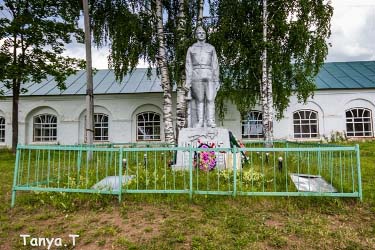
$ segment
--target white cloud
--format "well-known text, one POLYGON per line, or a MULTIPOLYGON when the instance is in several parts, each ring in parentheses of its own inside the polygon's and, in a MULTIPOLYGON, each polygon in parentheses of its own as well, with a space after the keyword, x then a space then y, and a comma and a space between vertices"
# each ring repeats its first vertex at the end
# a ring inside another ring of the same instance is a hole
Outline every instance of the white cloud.
MULTIPOLYGON (((332 35, 328 41, 333 45, 329 49, 327 61, 346 61, 369 60, 375 60, 375 0, 331 0, 334 10, 331 22, 332 26, 331 27, 332 35)), ((93 67, 100 69, 108 68, 108 58, 109 51, 108 46, 97 50, 94 46, 92 49, 93 67)), ((85 50, 84 45, 76 45, 69 45, 65 54, 71 56, 85 59, 85 50)), ((149 65, 141 60, 140 59, 138 67, 146 67, 149 65)))
MULTIPOLYGON (((101 69, 107 69, 108 67, 108 49, 107 47, 98 49, 94 47, 93 46, 91 50, 92 56, 92 64, 94 68, 101 69)), ((72 57, 85 59, 85 48, 84 44, 71 44, 66 47, 66 52, 65 50, 64 55, 72 57)))
POLYGON ((333 17, 331 22, 332 26, 331 28, 332 34, 329 40, 332 46, 329 50, 327 61, 345 61, 368 60, 373 60, 375 55, 375 45, 374 41, 375 37, 375 2, 372 0, 334 0, 332 2, 334 9, 333 17))

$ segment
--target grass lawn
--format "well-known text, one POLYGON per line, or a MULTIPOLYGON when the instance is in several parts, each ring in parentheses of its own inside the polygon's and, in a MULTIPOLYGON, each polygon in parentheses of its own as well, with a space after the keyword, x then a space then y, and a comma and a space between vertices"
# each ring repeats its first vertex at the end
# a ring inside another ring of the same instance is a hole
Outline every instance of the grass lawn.
POLYGON ((23 245, 21 234, 27 234, 35 238, 62 238, 62 246, 50 249, 203 249, 375 249, 375 142, 365 142, 360 144, 364 202, 355 199, 317 198, 285 198, 233 197, 195 196, 191 203, 186 195, 123 195, 123 202, 119 204, 116 196, 50 193, 17 193, 16 208, 10 209, 11 190, 15 157, 7 151, 0 151, 0 249, 47 249, 47 247, 32 247, 28 237, 27 246, 23 245), (77 234, 76 247, 72 247, 72 241, 68 234, 77 234))

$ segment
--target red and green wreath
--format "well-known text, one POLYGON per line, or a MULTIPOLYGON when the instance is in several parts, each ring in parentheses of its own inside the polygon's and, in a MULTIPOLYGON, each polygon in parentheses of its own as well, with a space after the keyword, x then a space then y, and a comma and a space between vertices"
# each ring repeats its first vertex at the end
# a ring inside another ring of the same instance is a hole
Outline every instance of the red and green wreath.
MULTIPOLYGON (((217 163, 215 151, 202 151, 198 152, 195 152, 194 157, 194 167, 197 167, 198 164, 199 169, 200 169, 206 172, 211 171, 215 168, 217 163)), ((205 143, 201 143, 198 147, 199 148, 213 148, 214 146, 214 144, 210 145, 205 143)))

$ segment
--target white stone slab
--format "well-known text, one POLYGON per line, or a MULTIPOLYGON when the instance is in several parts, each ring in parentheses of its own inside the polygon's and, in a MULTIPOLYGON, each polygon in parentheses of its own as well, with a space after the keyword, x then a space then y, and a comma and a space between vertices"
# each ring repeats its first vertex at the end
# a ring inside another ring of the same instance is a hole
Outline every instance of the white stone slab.
MULTIPOLYGON (((229 130, 224 128, 209 128, 206 127, 202 128, 186 128, 182 129, 179 133, 179 140, 178 147, 190 147, 197 148, 201 143, 205 143, 209 145, 214 145, 215 148, 230 148, 229 130)), ((172 167, 179 170, 184 169, 188 169, 189 165, 189 151, 178 151, 177 155, 176 164, 172 167)), ((228 161, 226 153, 215 152, 217 164, 216 167, 221 169, 226 167, 228 161)))
MULTIPOLYGON (((91 188, 105 191, 115 191, 113 192, 119 191, 120 184, 119 181, 119 176, 107 176, 107 177, 103 179, 97 183, 91 188)), ((122 184, 124 185, 135 177, 136 176, 133 175, 129 176, 122 176, 122 184)))
POLYGON ((299 174, 291 173, 290 176, 296 187, 298 191, 309 192, 322 192, 333 193, 338 191, 330 184, 325 181, 321 176, 317 175, 299 174))

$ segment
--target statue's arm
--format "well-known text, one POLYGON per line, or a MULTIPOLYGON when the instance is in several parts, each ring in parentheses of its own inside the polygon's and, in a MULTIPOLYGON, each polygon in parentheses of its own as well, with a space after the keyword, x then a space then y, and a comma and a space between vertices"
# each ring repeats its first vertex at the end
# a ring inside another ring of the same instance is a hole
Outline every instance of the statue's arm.
POLYGON ((192 70, 191 53, 191 49, 189 48, 187 52, 185 66, 186 81, 185 86, 188 89, 190 89, 191 85, 192 75, 192 70))

